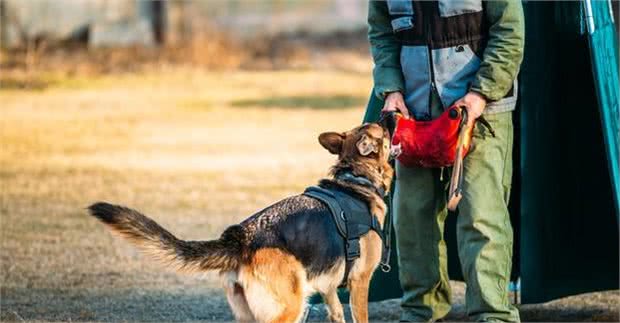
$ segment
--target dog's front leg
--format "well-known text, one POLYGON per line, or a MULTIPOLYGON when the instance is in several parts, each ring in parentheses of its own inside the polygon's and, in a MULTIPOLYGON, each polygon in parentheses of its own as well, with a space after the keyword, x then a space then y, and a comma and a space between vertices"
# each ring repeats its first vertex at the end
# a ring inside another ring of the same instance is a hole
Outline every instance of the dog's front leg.
POLYGON ((349 277, 348 284, 350 292, 350 303, 353 320, 357 323, 368 322, 368 299, 370 282, 372 275, 380 261, 382 249, 381 237, 373 231, 360 239, 360 258, 356 261, 351 270, 349 277))
POLYGON ((350 302, 351 310, 354 322, 359 323, 363 323, 368 322, 368 295, 370 279, 370 275, 360 275, 363 276, 356 279, 351 279, 349 283, 350 289, 350 302))
POLYGON ((345 323, 344 314, 343 310, 342 305, 338 297, 337 289, 333 289, 327 293, 322 295, 325 302, 326 303, 330 321, 336 323, 345 323))

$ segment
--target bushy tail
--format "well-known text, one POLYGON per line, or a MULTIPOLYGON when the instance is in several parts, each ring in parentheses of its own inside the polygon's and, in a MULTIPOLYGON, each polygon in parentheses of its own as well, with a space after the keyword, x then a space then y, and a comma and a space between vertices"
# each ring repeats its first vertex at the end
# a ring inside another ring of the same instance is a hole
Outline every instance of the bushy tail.
POLYGON ((105 224, 114 232, 129 240, 145 252, 168 265, 182 271, 231 270, 237 268, 239 264, 242 251, 242 243, 244 236, 241 226, 233 226, 227 229, 218 240, 206 241, 185 241, 179 239, 149 218, 132 209, 103 202, 99 202, 88 207, 89 213, 105 224))

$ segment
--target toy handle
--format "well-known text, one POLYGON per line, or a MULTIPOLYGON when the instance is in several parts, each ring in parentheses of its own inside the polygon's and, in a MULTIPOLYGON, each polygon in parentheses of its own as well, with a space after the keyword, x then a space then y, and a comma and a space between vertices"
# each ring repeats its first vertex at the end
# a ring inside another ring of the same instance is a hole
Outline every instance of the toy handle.
POLYGON ((448 199, 447 208, 451 211, 455 211, 462 197, 462 189, 464 174, 463 160, 464 156, 464 145, 470 129, 467 129, 468 113, 464 106, 457 106, 461 116, 460 128, 458 137, 456 155, 456 159, 453 167, 452 174, 448 191, 448 199))

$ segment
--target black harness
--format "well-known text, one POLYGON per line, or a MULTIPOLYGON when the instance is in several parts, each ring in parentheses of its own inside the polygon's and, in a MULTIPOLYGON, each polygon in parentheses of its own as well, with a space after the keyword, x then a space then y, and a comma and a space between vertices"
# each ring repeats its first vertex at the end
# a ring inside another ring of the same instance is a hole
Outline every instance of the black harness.
MULTIPOLYGON (((303 194, 312 197, 321 201, 328 207, 339 233, 345 241, 345 254, 346 258, 345 273, 341 286, 345 286, 348 280, 348 276, 355 259, 360 258, 360 245, 359 241, 360 237, 372 230, 376 232, 382 239, 384 248, 381 264, 383 271, 389 271, 389 242, 386 244, 385 238, 378 220, 370 211, 368 204, 347 192, 334 188, 329 189, 317 186, 311 186, 306 189, 303 194)), ((345 173, 335 178, 342 180, 366 186, 370 186, 377 191, 382 198, 385 191, 376 188, 368 179, 356 176, 349 173, 345 173)), ((386 222, 386 226, 391 226, 391 224, 386 222)))

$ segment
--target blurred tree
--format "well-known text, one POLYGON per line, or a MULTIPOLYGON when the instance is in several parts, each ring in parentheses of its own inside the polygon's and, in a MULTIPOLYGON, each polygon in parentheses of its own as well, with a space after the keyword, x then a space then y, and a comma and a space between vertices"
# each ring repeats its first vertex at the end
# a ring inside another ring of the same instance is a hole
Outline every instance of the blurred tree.
POLYGON ((164 43, 165 39, 166 17, 165 13, 166 11, 166 6, 165 1, 161 0, 142 1, 138 0, 136 4, 136 13, 139 18, 148 21, 153 32, 153 37, 156 43, 160 45, 164 43))
POLYGON ((187 20, 187 9, 188 1, 171 1, 166 3, 167 7, 167 24, 166 29, 165 42, 170 45, 177 45, 188 41, 189 27, 187 20))

